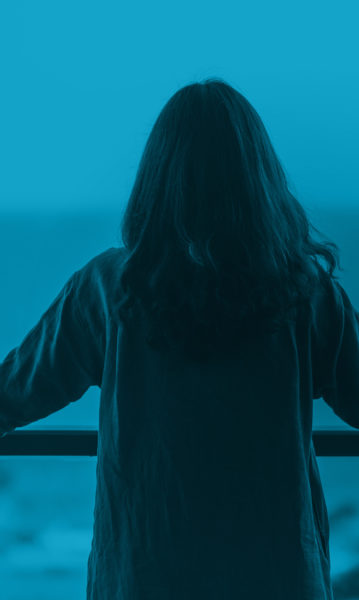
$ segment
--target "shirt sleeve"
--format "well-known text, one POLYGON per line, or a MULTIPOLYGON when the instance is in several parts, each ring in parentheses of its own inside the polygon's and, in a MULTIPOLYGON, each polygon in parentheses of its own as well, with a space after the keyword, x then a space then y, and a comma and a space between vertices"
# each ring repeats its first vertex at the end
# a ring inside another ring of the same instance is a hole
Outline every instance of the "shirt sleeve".
POLYGON ((77 292, 78 270, 70 278, 38 322, 29 332, 19 346, 11 350, 0 365, 0 437, 4 437, 8 432, 43 418, 79 399, 91 385, 100 385, 99 369, 93 352, 94 342, 89 339, 90 331, 81 315, 77 292))
POLYGON ((351 426, 359 429, 359 314, 352 304, 346 292, 338 282, 334 280, 331 293, 327 298, 329 304, 319 310, 315 323, 315 334, 317 363, 318 389, 314 397, 322 397, 338 417, 351 426))

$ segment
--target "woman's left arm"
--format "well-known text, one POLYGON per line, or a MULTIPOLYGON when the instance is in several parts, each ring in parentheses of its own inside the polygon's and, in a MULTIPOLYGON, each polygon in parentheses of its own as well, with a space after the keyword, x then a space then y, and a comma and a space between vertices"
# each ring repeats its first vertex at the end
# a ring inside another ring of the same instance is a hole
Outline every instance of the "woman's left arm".
POLYGON ((94 354, 92 342, 89 338, 90 332, 83 321, 77 295, 78 270, 70 278, 38 322, 25 337, 19 346, 11 350, 0 365, 0 438, 13 430, 43 418, 77 400, 84 394, 91 385, 100 385, 101 367, 98 363, 98 356, 94 354))

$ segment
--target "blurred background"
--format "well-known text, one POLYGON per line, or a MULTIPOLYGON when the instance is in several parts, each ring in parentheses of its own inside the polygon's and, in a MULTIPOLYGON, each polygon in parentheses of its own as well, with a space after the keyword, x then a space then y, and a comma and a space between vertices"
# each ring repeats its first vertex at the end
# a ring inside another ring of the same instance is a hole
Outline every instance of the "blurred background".
MULTIPOLYGON (((355 307, 359 310, 359 269, 358 265, 359 189, 358 179, 359 95, 359 5, 357 0, 300 2, 253 0, 249 2, 131 2, 67 0, 48 2, 19 0, 0 5, 1 96, 0 101, 0 276, 0 360, 24 338, 50 304, 72 273, 101 251, 118 244, 118 230, 145 143, 155 119, 170 96, 182 86, 212 76, 221 77, 245 95, 260 114, 287 175, 291 191, 303 205, 312 223, 340 247, 343 272, 336 272, 355 307)), ((0 457, 0 571, 2 600, 85 598, 87 561, 92 537, 96 458, 0 457)), ((359 457, 317 458, 330 517, 332 576, 336 599, 359 600, 359 457)), ((92 387, 79 401, 25 429, 76 427, 97 429, 100 389, 92 387)), ((314 427, 349 429, 320 398, 314 402, 314 427)))

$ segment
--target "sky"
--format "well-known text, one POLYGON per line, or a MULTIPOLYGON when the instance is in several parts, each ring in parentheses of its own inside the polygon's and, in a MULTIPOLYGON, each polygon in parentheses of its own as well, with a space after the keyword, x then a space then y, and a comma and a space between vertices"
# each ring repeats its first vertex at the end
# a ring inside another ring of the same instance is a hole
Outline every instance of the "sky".
POLYGON ((359 207, 358 161, 359 113, 359 5, 358 0, 299 2, 257 0, 224 2, 130 2, 66 0, 2 2, 0 10, 0 71, 2 92, 0 98, 0 213, 89 213, 124 208, 130 194, 143 148, 156 118, 166 102, 180 87, 207 77, 221 77, 246 96, 260 114, 287 175, 292 190, 305 207, 359 207))

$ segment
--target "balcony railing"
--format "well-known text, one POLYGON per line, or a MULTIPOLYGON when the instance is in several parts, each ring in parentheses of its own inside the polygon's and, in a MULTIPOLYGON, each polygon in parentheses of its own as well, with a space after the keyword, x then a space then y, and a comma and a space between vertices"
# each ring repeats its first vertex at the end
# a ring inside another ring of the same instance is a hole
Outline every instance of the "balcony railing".
MULTIPOLYGON (((51 429, 23 430, 19 429, 12 432, 0 439, 0 455, 17 456, 97 456, 98 433, 97 429, 51 429)), ((346 430, 334 428, 319 428, 314 430, 312 435, 315 449, 317 456, 359 456, 359 430, 346 430)))

